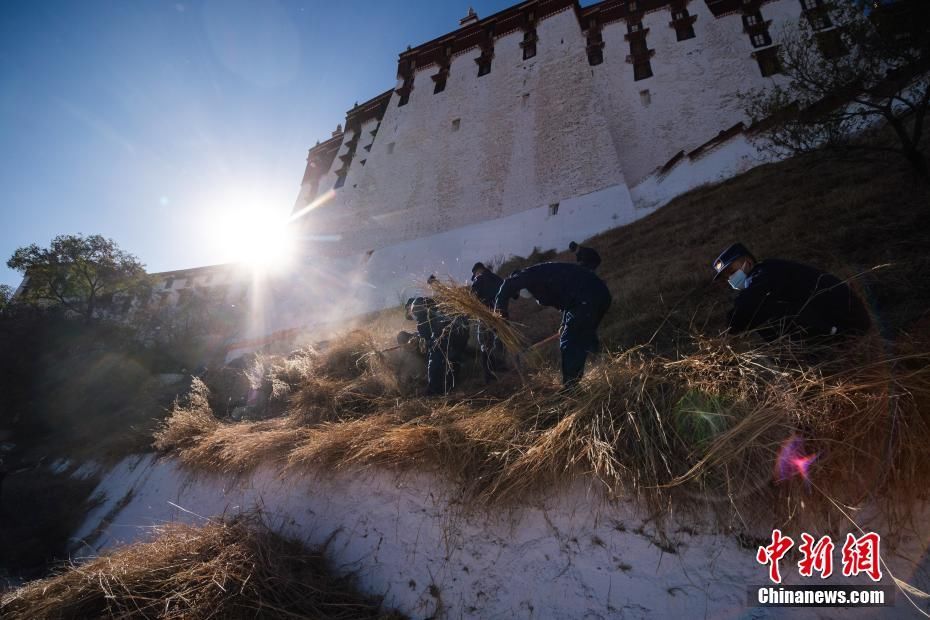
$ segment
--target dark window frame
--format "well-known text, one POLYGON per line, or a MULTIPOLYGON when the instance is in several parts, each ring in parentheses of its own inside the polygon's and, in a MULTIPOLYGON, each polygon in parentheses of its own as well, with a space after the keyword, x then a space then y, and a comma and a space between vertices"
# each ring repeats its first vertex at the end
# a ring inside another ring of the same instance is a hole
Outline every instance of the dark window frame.
POLYGON ((744 27, 748 29, 763 26, 765 21, 760 11, 757 10, 752 12, 744 14, 742 17, 744 27))
POLYGON ((682 26, 675 26, 677 41, 682 41, 691 39, 696 38, 696 34, 693 25, 689 23, 689 24, 682 26))
POLYGON ((523 51, 523 60, 528 60, 536 56, 537 51, 537 47, 536 43, 538 39, 535 29, 529 29, 524 32, 523 40, 520 45, 523 51))
POLYGON ((755 53, 755 57, 759 66, 760 72, 763 77, 770 77, 782 72, 782 68, 778 56, 777 47, 770 47, 755 53))
POLYGON ((441 69, 438 73, 432 76, 434 83, 434 89, 433 94, 438 94, 444 91, 447 85, 448 71, 447 69, 441 69))
POLYGON ((486 52, 484 52, 474 60, 478 66, 478 72, 477 76, 480 77, 487 75, 491 72, 491 69, 493 56, 486 52))
POLYGON ((652 70, 650 60, 646 59, 645 60, 635 61, 633 62, 634 74, 634 81, 639 81, 653 77, 654 74, 652 70))
POLYGON ((770 34, 766 31, 756 33, 752 34, 750 38, 753 47, 764 47, 768 46, 772 44, 772 40, 770 34), (757 42, 757 38, 761 38, 761 42, 757 42))

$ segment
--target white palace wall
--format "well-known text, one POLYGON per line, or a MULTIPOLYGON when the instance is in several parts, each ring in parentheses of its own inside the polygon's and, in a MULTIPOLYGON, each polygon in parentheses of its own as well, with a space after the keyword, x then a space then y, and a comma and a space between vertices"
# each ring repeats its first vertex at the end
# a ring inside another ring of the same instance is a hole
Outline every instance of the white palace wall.
MULTIPOLYGON (((591 67, 586 53, 587 27, 572 6, 537 21, 536 56, 522 60, 522 29, 496 35, 490 74, 477 77, 478 46, 452 56, 445 91, 433 94, 435 63, 417 70, 407 104, 400 107, 400 94, 393 90, 380 119, 369 115, 358 128, 347 127, 335 159, 313 194, 310 183, 303 185, 295 213, 317 198, 321 205, 299 218, 298 224, 307 239, 293 283, 276 287, 282 292, 262 305, 273 310, 260 327, 253 327, 248 337, 331 321, 335 297, 342 317, 393 306, 418 291, 429 273, 465 280, 472 263, 557 248, 639 219, 692 188, 733 176, 765 161, 744 129, 748 122, 734 94, 778 80, 762 76, 739 11, 715 17, 704 0, 691 0, 686 6, 694 21, 695 38, 678 41, 668 5, 642 15, 654 75, 634 82, 626 19, 602 22, 604 63, 591 67), (338 171, 356 133, 360 133, 343 186, 337 189, 338 171), (315 294, 322 286, 327 292, 325 299, 315 294)), ((773 0, 759 6, 775 45, 784 22, 802 17, 800 0, 773 0)))
MULTIPOLYGON (((646 13, 642 20, 648 48, 656 51, 651 60, 653 77, 634 82, 632 66, 624 61, 630 47, 626 40, 627 26, 624 21, 613 22, 603 27, 604 49, 604 64, 591 68, 597 75, 594 85, 605 105, 624 173, 631 186, 637 186, 680 151, 690 152, 723 131, 740 122, 750 124, 736 96, 737 92, 763 87, 779 77, 762 77, 759 67, 751 55, 754 51, 739 13, 715 17, 704 2, 688 2, 688 11, 697 18, 693 25, 696 37, 677 42, 675 29, 671 27, 669 11, 664 9, 646 13), (648 91, 648 103, 644 102, 643 91, 648 91)), ((792 0, 762 4, 761 10, 764 20, 772 22, 769 29, 775 43, 779 32, 787 20, 797 20, 801 14, 800 2, 792 0)))
MULTIPOLYGON (((431 77, 436 71, 435 65, 417 72, 408 104, 399 107, 396 92, 392 97, 369 154, 360 149, 374 121, 362 127, 363 137, 343 188, 336 190, 336 199, 319 209, 319 216, 335 218, 333 222, 313 229, 316 234, 343 234, 336 255, 361 252, 548 205, 624 183, 620 161, 609 135, 607 120, 588 71, 578 71, 577 61, 585 62, 584 43, 573 11, 565 10, 540 22, 538 55, 523 62, 519 30, 496 39, 491 73, 478 79, 475 48, 453 58, 445 91, 434 95, 431 77), (324 215, 324 211, 340 211, 339 216, 324 215)), ((337 175, 331 170, 319 185, 321 193, 335 186, 337 175)), ((347 133, 345 143, 355 134, 347 133)))

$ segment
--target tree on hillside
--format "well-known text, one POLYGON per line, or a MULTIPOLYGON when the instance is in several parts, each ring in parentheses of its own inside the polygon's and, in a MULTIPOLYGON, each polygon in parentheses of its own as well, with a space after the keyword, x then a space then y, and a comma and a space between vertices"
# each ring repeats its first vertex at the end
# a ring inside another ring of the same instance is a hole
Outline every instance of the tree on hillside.
POLYGON ((24 302, 38 304, 58 304, 88 321, 118 293, 134 295, 143 290, 148 284, 144 268, 135 256, 121 250, 114 241, 99 235, 84 236, 79 234, 57 236, 46 249, 34 244, 17 249, 7 263, 9 268, 19 271, 27 278, 20 297, 24 302))
POLYGON ((11 301, 14 293, 14 290, 8 285, 0 284, 0 312, 2 312, 8 305, 11 301))
POLYGON ((925 181, 930 180, 927 162, 922 146, 923 132, 930 99, 930 3, 925 0, 903 0, 890 4, 876 4, 868 13, 858 4, 849 2, 831 3, 812 0, 800 20, 785 27, 778 54, 782 76, 769 88, 742 94, 748 116, 765 128, 760 134, 763 147, 780 156, 798 154, 824 148, 845 152, 864 151, 896 153, 904 157, 917 175, 925 181), (894 138, 873 130, 883 124, 891 128, 894 138))

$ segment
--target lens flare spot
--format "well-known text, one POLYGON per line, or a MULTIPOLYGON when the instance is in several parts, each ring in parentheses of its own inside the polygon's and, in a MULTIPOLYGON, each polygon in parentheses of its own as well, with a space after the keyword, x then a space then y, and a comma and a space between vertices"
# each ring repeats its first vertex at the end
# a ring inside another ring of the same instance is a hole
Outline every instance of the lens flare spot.
POLYGON ((810 469, 817 458, 817 454, 804 454, 804 438, 794 435, 783 443, 776 460, 775 469, 775 480, 784 481, 797 476, 809 481, 810 469))

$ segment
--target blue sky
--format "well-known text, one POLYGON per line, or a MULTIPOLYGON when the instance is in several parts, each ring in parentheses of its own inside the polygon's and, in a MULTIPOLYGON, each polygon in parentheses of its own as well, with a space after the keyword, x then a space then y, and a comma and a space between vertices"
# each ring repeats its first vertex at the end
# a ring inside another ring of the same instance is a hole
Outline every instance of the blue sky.
POLYGON ((33 242, 46 245, 54 235, 66 233, 103 233, 140 258, 151 272, 216 263, 231 258, 217 242, 214 226, 229 202, 247 197, 277 218, 287 215, 296 196, 309 146, 328 136, 351 106, 395 86, 397 53, 454 29, 471 3, 482 17, 515 3, 509 0, 442 1, 430 0, 379 1, 220 0, 155 2, 147 0, 5 1, 0 19, 0 268, 0 283, 16 285, 20 278, 4 264, 17 247, 33 242))

